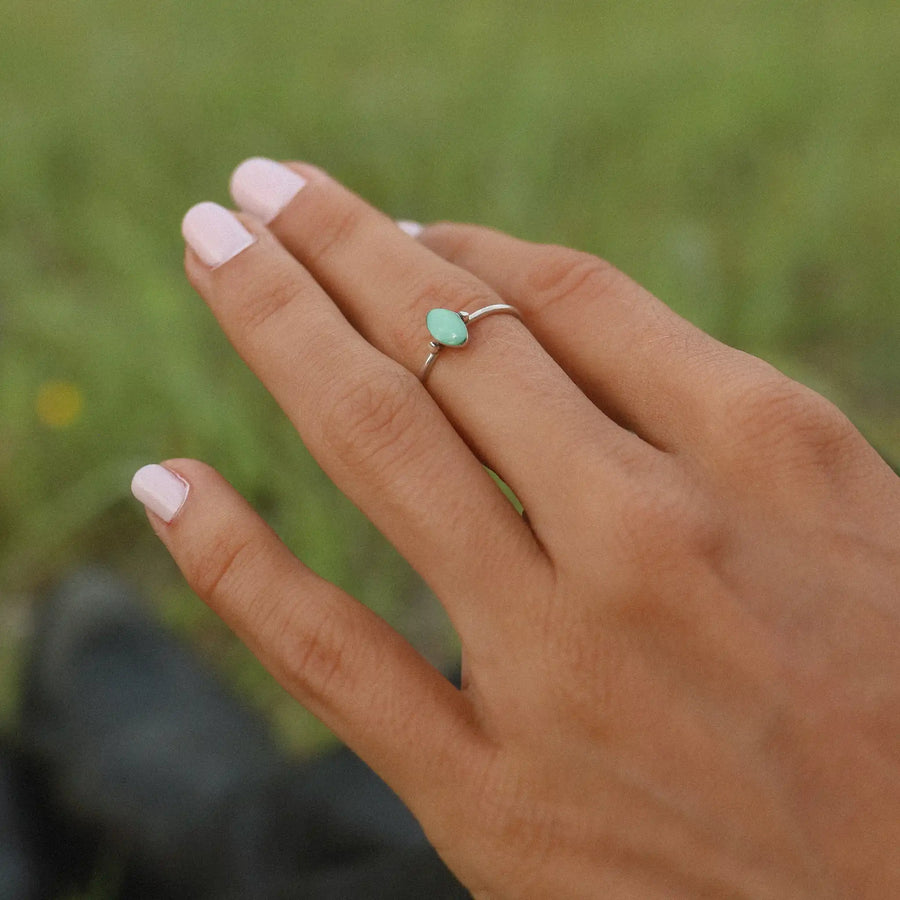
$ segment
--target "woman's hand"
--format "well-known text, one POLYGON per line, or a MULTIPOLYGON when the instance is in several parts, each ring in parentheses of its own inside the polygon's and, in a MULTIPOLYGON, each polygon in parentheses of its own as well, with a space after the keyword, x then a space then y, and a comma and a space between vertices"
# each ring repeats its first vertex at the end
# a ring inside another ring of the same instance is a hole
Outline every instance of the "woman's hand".
POLYGON ((155 528, 197 593, 230 624, 288 690, 363 757, 406 801, 449 866, 477 897, 900 897, 900 482, 841 413, 817 394, 700 332, 604 261, 571 250, 529 244, 486 229, 446 224, 426 228, 418 241, 316 168, 255 160, 239 167, 231 185, 243 215, 204 203, 185 218, 186 272, 236 348, 278 401, 322 467, 421 573, 448 611, 463 646, 463 686, 458 691, 385 622, 302 565, 223 479, 198 461, 175 460, 136 479, 155 528), (473 323, 468 347, 442 350, 425 387, 416 376, 430 350, 424 316, 435 306, 471 312, 502 300, 522 311, 473 323), (525 506, 521 517, 481 465, 496 470, 525 506))

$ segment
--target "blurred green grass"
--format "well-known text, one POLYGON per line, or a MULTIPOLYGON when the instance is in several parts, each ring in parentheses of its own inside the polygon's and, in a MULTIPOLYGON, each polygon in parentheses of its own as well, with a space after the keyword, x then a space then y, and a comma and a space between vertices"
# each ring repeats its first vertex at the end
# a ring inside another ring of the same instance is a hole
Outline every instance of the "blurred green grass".
POLYGON ((241 689, 272 713, 289 744, 303 747, 321 737, 190 595, 127 493, 136 466, 172 456, 197 456, 217 467, 248 497, 303 559, 405 629, 438 659, 446 656, 445 630, 415 577, 321 474, 265 392, 244 369, 182 277, 179 220, 201 198, 227 202, 227 177, 236 163, 250 155, 305 159, 322 165, 392 215, 420 219, 450 218, 488 223, 532 239, 570 244, 607 256, 689 318, 726 341, 761 355, 835 399, 881 449, 900 457, 898 265, 900 153, 900 6, 890 0, 827 0, 805 3, 684 1, 680 3, 397 2, 162 2, 143 4, 90 0, 36 4, 12 0, 0 36, 0 591, 5 608, 0 708, 8 717, 13 704, 23 608, 39 587, 75 561, 101 558, 144 584, 168 620, 218 659, 241 689), (76 389, 81 406, 46 413, 39 399, 57 382, 76 389))

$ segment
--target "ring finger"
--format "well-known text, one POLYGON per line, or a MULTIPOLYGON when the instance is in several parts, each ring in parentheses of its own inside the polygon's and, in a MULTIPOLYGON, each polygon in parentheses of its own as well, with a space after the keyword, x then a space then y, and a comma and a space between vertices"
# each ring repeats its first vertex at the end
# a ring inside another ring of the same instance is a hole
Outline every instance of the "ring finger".
MULTIPOLYGON (((463 351, 442 351, 427 385, 452 423, 478 455, 500 474, 523 502, 538 533, 567 533, 557 525, 571 520, 588 473, 596 480, 599 458, 603 458, 607 492, 626 487, 635 457, 654 453, 648 445, 603 415, 519 322, 509 315, 497 315, 473 325, 472 346, 463 351), (566 479, 559 478, 561 463, 565 464, 566 479), (615 460, 627 463, 617 474, 615 460), (541 528, 548 518, 553 527, 541 528)), ((349 319, 370 342, 411 371, 418 372, 429 350, 424 318, 432 307, 473 312, 501 301, 479 278, 439 258, 407 236, 389 219, 313 166, 287 166, 256 158, 239 166, 232 179, 232 193, 239 206, 263 219, 286 248, 312 273, 349 319)))

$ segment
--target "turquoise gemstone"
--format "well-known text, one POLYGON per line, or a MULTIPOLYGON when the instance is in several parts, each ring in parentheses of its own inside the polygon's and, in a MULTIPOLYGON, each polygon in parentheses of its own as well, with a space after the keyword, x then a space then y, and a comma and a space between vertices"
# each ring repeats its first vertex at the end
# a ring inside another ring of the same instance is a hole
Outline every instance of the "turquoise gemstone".
POLYGON ((427 313, 426 322, 427 328, 435 342, 444 346, 463 346, 468 338, 468 328, 458 313, 448 309, 434 308, 427 313))

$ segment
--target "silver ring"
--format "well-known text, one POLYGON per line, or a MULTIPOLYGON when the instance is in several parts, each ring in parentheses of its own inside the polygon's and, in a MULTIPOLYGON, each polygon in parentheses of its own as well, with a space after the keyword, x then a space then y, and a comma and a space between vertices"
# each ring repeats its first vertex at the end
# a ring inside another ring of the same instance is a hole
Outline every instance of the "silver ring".
POLYGON ((441 350, 445 347, 460 348, 466 345, 469 337, 468 326, 479 319, 498 313, 509 313, 521 320, 522 316, 515 307, 504 303, 497 303, 482 308, 471 313, 441 308, 431 309, 426 316, 426 326, 432 338, 429 346, 430 352, 419 373, 420 381, 425 382, 441 350))

